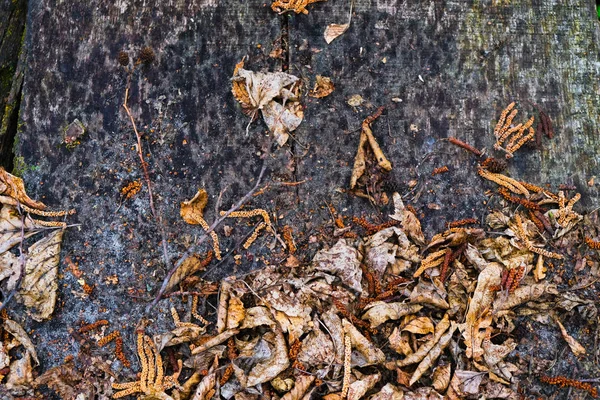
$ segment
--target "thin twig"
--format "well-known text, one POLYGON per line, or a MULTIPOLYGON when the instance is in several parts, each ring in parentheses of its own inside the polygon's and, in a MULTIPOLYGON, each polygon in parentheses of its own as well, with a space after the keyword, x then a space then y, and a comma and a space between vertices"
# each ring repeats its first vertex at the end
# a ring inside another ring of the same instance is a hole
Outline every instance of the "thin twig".
POLYGON ((267 167, 267 163, 270 152, 268 150, 265 155, 260 173, 253 188, 248 192, 236 203, 210 226, 198 240, 195 245, 191 246, 169 271, 166 276, 160 289, 152 303, 151 302, 146 309, 147 314, 155 306, 162 297, 167 288, 170 279, 176 271, 188 257, 197 252, 199 246, 207 239, 208 235, 218 227, 229 215, 243 206, 252 196, 252 195, 259 187, 267 167))
POLYGON ((216 294, 217 292, 218 291, 208 293, 195 291, 178 291, 163 295, 162 298, 167 298, 177 296, 206 296, 210 294, 216 294))
POLYGON ((128 106, 128 97, 131 84, 131 80, 133 73, 133 69, 128 75, 123 106, 129 118, 137 140, 137 152, 142 168, 148 191, 150 208, 153 216, 157 223, 161 237, 161 244, 164 262, 166 269, 171 269, 170 257, 168 251, 166 234, 163 222, 162 216, 156 212, 154 204, 152 184, 149 174, 148 165, 143 156, 142 147, 141 136, 138 130, 134 119, 128 106))

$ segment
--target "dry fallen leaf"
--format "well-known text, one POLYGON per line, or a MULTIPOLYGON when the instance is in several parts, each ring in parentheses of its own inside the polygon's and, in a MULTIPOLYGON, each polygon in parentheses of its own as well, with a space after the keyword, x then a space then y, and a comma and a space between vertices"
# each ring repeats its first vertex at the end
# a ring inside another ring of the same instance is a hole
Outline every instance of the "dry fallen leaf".
POLYGON ((26 193, 24 183, 22 179, 7 172, 4 168, 0 167, 0 195, 9 197, 19 203, 37 210, 43 210, 47 208, 43 203, 32 200, 26 193))
POLYGON ((280 400, 301 400, 308 390, 314 381, 316 376, 302 374, 297 376, 294 387, 287 393, 280 400))
POLYGON ((328 334, 327 334, 318 328, 318 321, 314 324, 315 328, 310 332, 302 342, 302 346, 297 359, 304 365, 310 367, 320 367, 330 365, 334 363, 336 359, 336 354, 333 343, 328 334))
POLYGON ((235 98, 241 103, 245 113, 255 115, 259 110, 262 114, 263 118, 269 129, 273 133, 278 144, 282 146, 288 141, 289 133, 297 129, 303 118, 303 108, 299 101, 299 78, 283 72, 267 73, 250 71, 243 68, 243 64, 238 64, 234 71, 232 90, 235 98))
POLYGON ((479 388, 485 373, 461 370, 456 370, 450 384, 455 393, 462 398, 463 396, 472 395, 476 395, 480 394, 479 388))
POLYGON ((192 400, 205 400, 207 396, 212 390, 216 384, 217 381, 216 376, 216 368, 218 365, 218 360, 215 356, 214 362, 210 369, 208 370, 208 374, 202 378, 195 391, 192 400))
POLYGON ((29 353, 38 366, 39 364, 39 360, 34 346, 31 340, 23 328, 16 322, 10 319, 5 319, 3 325, 4 329, 14 337, 29 353))
POLYGON ((254 348, 254 352, 253 357, 258 361, 247 375, 244 373, 240 373, 241 369, 236 367, 234 362, 234 370, 237 377, 243 387, 251 387, 272 380, 282 372, 289 367, 290 363, 288 357, 287 347, 285 338, 280 328, 276 327, 273 331, 268 332, 261 337, 258 343, 254 348), (262 350, 267 346, 268 350, 262 350))
POLYGON ((195 256, 191 256, 186 259, 183 262, 180 266, 171 277, 168 282, 165 292, 168 293, 187 277, 201 270, 202 265, 201 260, 195 256))
POLYGON ((361 318, 364 319, 369 320, 371 328, 374 328, 389 320, 397 320, 406 315, 413 314, 421 310, 422 306, 417 304, 403 303, 388 303, 381 301, 376 301, 365 307, 366 311, 361 318))
POLYGON ((394 214, 390 215, 390 218, 398 221, 402 224, 402 228, 411 239, 418 245, 424 245, 425 241, 420 222, 416 215, 411 211, 405 207, 401 197, 399 193, 393 192, 394 214))
POLYGON ((443 318, 437 325, 435 328, 435 331, 432 337, 415 352, 404 359, 396 361, 397 367, 402 367, 419 362, 421 362, 440 340, 445 333, 451 325, 448 315, 447 313, 443 318))
POLYGON ((385 360, 385 356, 381 350, 372 343, 349 322, 343 318, 342 322, 345 334, 349 336, 352 344, 352 348, 357 350, 357 352, 361 354, 352 353, 352 365, 361 367, 369 365, 375 365, 383 363, 385 360))
POLYGON ((451 326, 448 331, 441 336, 439 340, 423 359, 418 366, 410 380, 409 385, 411 386, 420 379, 425 372, 430 368, 434 367, 434 363, 439 357, 443 351, 450 343, 453 334, 457 327, 456 323, 451 323, 451 326))
POLYGON ((381 375, 377 373, 376 374, 368 375, 363 376, 361 379, 358 379, 351 383, 348 391, 347 400, 358 400, 362 398, 370 389, 374 387, 377 382, 381 379, 381 375))
POLYGON ((58 277, 58 268, 60 251, 64 230, 55 230, 47 236, 30 246, 28 250, 28 255, 26 259, 25 274, 18 293, 18 299, 30 309, 29 311, 33 319, 37 321, 50 318, 55 306, 58 285, 57 281, 58 277))
POLYGON ((495 297, 495 292, 490 289, 494 286, 499 286, 501 282, 502 267, 496 263, 488 263, 485 269, 479 275, 476 288, 470 301, 465 323, 461 324, 460 326, 466 347, 466 356, 475 360, 479 360, 484 354, 481 344, 485 337, 485 329, 492 324, 491 304, 495 297))
POLYGON ((540 282, 542 283, 528 285, 519 287, 506 298, 499 297, 494 301, 493 308, 495 313, 505 310, 508 310, 530 301, 536 300, 545 295, 549 294, 554 295, 558 294, 558 290, 556 285, 548 282, 540 282))
POLYGON ((538 255, 536 266, 533 272, 534 273, 534 277, 536 281, 537 282, 545 278, 547 269, 544 265, 544 259, 542 255, 538 255))
POLYGON ((435 368, 435 369, 432 375, 432 385, 436 391, 441 392, 445 391, 448 386, 450 382, 451 374, 451 364, 445 364, 435 368))
POLYGON ((317 98, 321 98, 325 97, 329 95, 334 91, 335 87, 333 83, 329 77, 324 77, 320 75, 316 75, 316 81, 315 85, 313 89, 309 94, 309 96, 317 98))
POLYGON ((399 389, 395 386, 390 383, 386 383, 381 389, 378 393, 375 394, 369 399, 374 400, 403 400, 404 396, 403 391, 399 389))
POLYGON ((324 34, 324 38, 327 44, 329 44, 335 39, 341 35, 349 28, 350 24, 348 23, 346 24, 331 24, 326 27, 324 34))
MULTIPOLYGON (((187 201, 182 202, 180 206, 180 215, 185 222, 192 225, 199 225, 206 231, 210 228, 203 215, 204 209, 208 202, 208 195, 205 189, 199 189, 194 197, 187 201)), ((215 231, 209 232, 213 242, 213 248, 215 256, 218 260, 221 260, 221 255, 218 236, 215 231)))
POLYGON ((580 357, 587 354, 586 349, 575 339, 570 335, 568 333, 563 325, 558 318, 554 318, 559 327, 562 335, 565 340, 569 346, 571 350, 575 356, 580 357))
POLYGON ((399 328, 395 327, 392 333, 388 338, 389 343, 389 347, 393 350, 402 355, 407 356, 411 355, 414 352, 410 346, 410 335, 406 332, 404 333, 400 332, 399 328))
POLYGON ((353 95, 348 99, 347 104, 353 107, 358 107, 363 104, 365 100, 358 94, 354 94, 356 95, 353 95))
POLYGON ((450 307, 448 303, 445 299, 447 295, 443 287, 444 286, 439 287, 432 283, 425 282, 424 280, 419 280, 418 284, 415 286, 410 294, 410 303, 428 304, 441 309, 447 310, 450 307))
POLYGON ((321 250, 313 257, 313 262, 317 270, 329 272, 339 277, 343 283, 347 285, 360 294, 362 291, 362 271, 360 267, 360 263, 358 251, 353 247, 348 245, 344 239, 340 239, 334 246, 327 250, 321 250))
POLYGON ((108 400, 114 392, 111 386, 114 376, 109 364, 102 357, 90 356, 84 352, 80 352, 77 358, 77 362, 72 360, 56 367, 50 369, 45 372, 35 380, 35 386, 46 385, 55 392, 62 399, 89 399, 108 400))
POLYGON ((4 384, 7 389, 15 390, 18 389, 28 389, 33 383, 33 374, 31 362, 31 357, 28 351, 26 351, 21 358, 14 360, 10 365, 10 370, 4 384))
POLYGON ((429 317, 422 316, 424 317, 419 317, 412 320, 402 327, 401 331, 403 332, 406 331, 414 333, 423 335, 434 332, 434 326, 429 317))
POLYGON ((229 330, 234 329, 239 327, 245 317, 245 310, 242 301, 236 296, 231 295, 229 299, 229 303, 227 311, 226 325, 226 329, 229 330))
POLYGON ((392 165, 389 160, 385 156, 373 134, 370 126, 374 120, 378 118, 383 110, 381 106, 373 115, 368 117, 363 121, 358 148, 355 158, 350 181, 350 189, 354 189, 356 186, 359 179, 366 171, 367 159, 367 145, 371 150, 374 158, 380 168, 384 171, 392 171, 392 165))

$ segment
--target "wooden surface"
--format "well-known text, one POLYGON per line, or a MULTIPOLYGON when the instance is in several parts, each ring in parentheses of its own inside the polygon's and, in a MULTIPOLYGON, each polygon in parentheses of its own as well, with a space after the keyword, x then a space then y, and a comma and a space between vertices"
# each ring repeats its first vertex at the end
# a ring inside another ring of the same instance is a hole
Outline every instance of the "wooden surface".
MULTIPOLYGON (((230 92, 233 66, 246 55, 248 69, 277 71, 286 66, 312 88, 316 74, 332 77, 336 92, 323 99, 305 98, 305 119, 288 145, 272 152, 267 181, 308 181, 300 186, 275 186, 252 203, 281 215, 278 226, 292 225, 298 241, 305 244, 311 234, 320 239, 306 248, 314 252, 330 230, 318 231, 331 220, 323 202, 333 203, 345 215, 381 216, 383 211, 338 190, 347 188, 359 136, 360 121, 383 105, 387 112, 373 124, 373 131, 393 166, 393 180, 406 199, 419 210, 425 230, 431 235, 449 220, 484 215, 485 190, 492 188, 477 176, 475 157, 441 139, 452 135, 481 148, 493 149, 493 128, 502 109, 514 99, 522 104, 520 119, 537 113, 527 101, 538 104, 553 120, 556 134, 553 140, 544 139, 543 150, 523 149, 510 162, 510 175, 536 184, 576 184, 587 210, 598 204, 598 186, 586 183, 599 172, 599 27, 592 0, 516 1, 356 1, 350 29, 328 46, 322 36, 329 23, 346 23, 350 2, 337 0, 309 5, 309 15, 276 15, 265 2, 244 0, 148 1, 30 2, 25 43, 27 56, 16 156, 23 160, 22 170, 30 195, 55 208, 75 207, 78 214, 68 222, 82 224, 66 234, 63 254, 78 262, 87 282, 96 285, 92 297, 81 299, 78 280, 61 265, 60 300, 53 320, 39 325, 25 320, 26 327, 35 329, 33 340, 39 347, 44 370, 78 349, 66 330, 78 321, 104 318, 122 329, 126 344, 131 345, 134 325, 165 274, 157 225, 149 209, 146 189, 131 200, 122 199, 119 190, 130 181, 144 180, 134 146, 136 140, 122 107, 127 73, 116 60, 122 49, 134 57, 144 45, 155 49, 156 63, 134 72, 129 105, 144 136, 144 153, 150 165, 158 209, 166 221, 170 255, 175 261, 202 232, 180 220, 179 205, 203 186, 211 196, 206 219, 213 220, 217 195, 224 189, 221 209, 226 209, 252 187, 261 165, 259 157, 269 142, 263 121, 255 122, 245 134, 248 122, 230 92), (62 131, 76 118, 87 127, 81 144, 70 151, 63 143, 62 131), (288 44, 288 60, 268 57, 283 44, 288 44), (354 108, 345 103, 355 93, 364 97, 364 105, 354 108), (433 167, 448 166, 450 173, 430 178, 433 167), (408 192, 407 182, 417 178, 419 191, 408 192), (106 283, 111 275, 118 275, 118 285, 106 283)), ((235 235, 222 241, 229 250, 252 226, 231 220, 235 235)), ((215 279, 231 274, 235 266, 231 258, 209 276, 215 279)), ((244 252, 241 271, 262 265, 260 259, 244 252)), ((167 325, 165 306, 150 316, 167 325)), ((270 239, 260 239, 255 248, 272 244, 270 239)))

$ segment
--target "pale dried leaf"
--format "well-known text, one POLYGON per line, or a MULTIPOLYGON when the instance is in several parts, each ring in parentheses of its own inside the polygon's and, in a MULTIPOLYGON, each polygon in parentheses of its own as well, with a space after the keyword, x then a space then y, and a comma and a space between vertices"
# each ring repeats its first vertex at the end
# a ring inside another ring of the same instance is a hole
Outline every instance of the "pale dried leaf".
POLYGON ((180 215, 185 222, 189 224, 195 225, 200 223, 199 220, 203 219, 203 215, 204 209, 208 202, 208 195, 205 189, 199 189, 195 196, 191 200, 182 202, 180 206, 180 215))
POLYGON ((395 327, 392 333, 388 338, 390 348, 400 354, 407 356, 413 353, 411 346, 410 348, 409 333, 401 333, 399 328, 395 327))
POLYGON ((22 179, 9 173, 2 167, 0 167, 0 194, 10 197, 20 203, 37 210, 43 210, 47 207, 43 203, 32 200, 26 193, 24 183, 22 179))
POLYGON ((429 317, 419 317, 412 320, 405 325, 402 329, 403 333, 405 331, 423 335, 434 332, 434 325, 429 317))
POLYGON ((274 99, 280 97, 285 96, 291 86, 298 82, 299 78, 295 76, 282 72, 269 73, 255 72, 240 68, 232 80, 245 82, 252 106, 256 108, 261 109, 274 99))
POLYGON ((331 24, 326 27, 324 34, 324 38, 327 44, 329 44, 335 39, 341 35, 348 29, 350 24, 348 23, 346 24, 331 24))
POLYGON ((393 195, 394 210, 394 214, 390 215, 390 218, 401 222, 403 229, 412 240, 419 245, 424 245, 425 241, 420 222, 416 215, 411 211, 405 207, 400 194, 395 191, 393 195))
POLYGON ((248 375, 246 381, 241 384, 246 387, 251 387, 271 380, 289 367, 289 362, 286 341, 282 331, 277 327, 272 333, 274 335, 263 334, 263 339, 268 341, 271 340, 270 347, 272 347, 271 352, 271 356, 267 359, 256 364, 248 375))
POLYGON ((301 106, 295 102, 286 103, 285 106, 275 101, 271 101, 262 108, 262 115, 265 122, 270 131, 272 132, 279 146, 283 146, 287 141, 289 137, 289 132, 293 131, 299 126, 303 119, 304 114, 301 106))
POLYGON ((229 338, 238 334, 240 330, 227 330, 211 338, 204 342, 199 346, 198 346, 192 350, 192 354, 195 355, 203 352, 228 340, 229 338))
POLYGON ((354 161, 350 182, 350 189, 354 189, 357 183, 360 178, 364 173, 366 169, 366 158, 365 147, 368 141, 366 134, 362 131, 360 135, 358 149, 354 161))
POLYGON ((451 364, 446 364, 438 367, 434 371, 432 377, 432 385, 436 391, 441 392, 445 391, 448 386, 450 382, 451 376, 451 364))
POLYGON ((456 370, 451 381, 452 388, 458 396, 475 395, 480 394, 479 389, 482 380, 486 373, 461 370, 456 370))
POLYGON ((18 281, 21 271, 19 259, 20 258, 8 251, 0 255, 0 282, 8 278, 6 285, 6 290, 10 291, 14 289, 18 281))
POLYGON ((38 321, 49 318, 54 310, 56 299, 59 257, 62 239, 64 230, 55 230, 45 237, 29 247, 25 268, 26 272, 21 284, 18 294, 18 299, 26 305, 30 310, 32 318, 38 321))
POLYGON ((517 347, 517 343, 513 339, 509 339, 500 345, 493 344, 490 338, 486 338, 482 344, 484 352, 484 359, 488 367, 492 367, 499 363, 510 353, 517 347))
POLYGON ((538 255, 536 266, 533 272, 536 282, 538 282, 546 277, 546 273, 547 269, 544 265, 544 259, 542 255, 538 255))
POLYGON ((362 278, 362 271, 360 268, 360 261, 358 257, 358 252, 355 248, 348 245, 344 239, 340 239, 335 245, 328 250, 321 250, 314 256, 313 261, 317 270, 328 272, 337 276, 341 279, 343 283, 360 293, 362 292, 361 282, 362 278))
POLYGON ((216 324, 217 332, 221 333, 225 331, 227 324, 227 316, 228 312, 229 300, 231 288, 231 283, 226 280, 222 280, 221 284, 219 296, 219 304, 217 310, 217 320, 216 324))
POLYGON ((171 277, 168 282, 167 287, 165 291, 167 293, 171 291, 177 285, 187 277, 201 270, 202 265, 201 260, 195 256, 187 257, 171 277))
POLYGON ((431 387, 423 387, 414 391, 405 393, 404 396, 404 400, 444 400, 444 396, 438 393, 431 387))
POLYGON ((29 217, 25 218, 23 223, 20 215, 15 207, 9 205, 1 204, 0 215, 0 254, 4 253, 11 248, 21 242, 21 231, 23 228, 24 234, 24 238, 30 237, 42 231, 39 229, 44 227, 39 226, 29 217))
POLYGON ((291 390, 294 386, 295 381, 291 378, 285 378, 285 379, 278 376, 271 380, 270 385, 278 392, 287 392, 291 390))
POLYGON ((431 283, 428 283, 420 279, 418 283, 413 289, 410 295, 410 302, 413 303, 427 304, 445 310, 450 307, 445 298, 447 294, 442 287, 438 287, 431 283))
POLYGON ((325 97, 329 95, 333 92, 335 88, 333 83, 329 77, 326 77, 319 75, 316 76, 316 82, 313 90, 308 94, 312 97, 321 98, 325 97))
POLYGON ((335 357, 334 370, 334 376, 337 376, 341 370, 344 357, 344 334, 342 321, 333 309, 328 309, 321 317, 322 321, 325 326, 327 333, 329 334, 333 344, 335 357))
POLYGON ((410 387, 416 382, 417 382, 428 369, 433 367, 435 362, 439 357, 445 348, 450 344, 453 334, 457 327, 456 323, 452 323, 451 327, 449 329, 439 340, 429 352, 423 359, 418 366, 413 375, 409 383, 410 387))
POLYGON ((20 344, 24 346, 31 356, 38 366, 39 362, 35 348, 31 340, 23 328, 16 322, 10 319, 6 319, 4 322, 4 329, 14 337, 20 344))
POLYGON ((4 368, 9 366, 10 362, 10 357, 8 353, 8 349, 4 346, 0 346, 0 370, 4 369, 4 368))
POLYGON ((247 329, 252 328, 263 325, 271 326, 276 324, 271 313, 267 307, 261 306, 256 306, 245 310, 245 317, 240 328, 243 329, 247 329))
POLYGON ((384 323, 389 320, 397 320, 406 315, 414 314, 421 310, 422 306, 417 304, 403 303, 396 302, 394 303, 388 303, 381 301, 371 302, 366 308, 366 312, 363 314, 362 319, 369 320, 372 329, 384 323))
POLYGON ((296 129, 303 119, 303 108, 298 101, 298 77, 283 72, 267 73, 255 72, 236 67, 233 78, 233 90, 237 100, 242 103, 242 107, 248 107, 255 111, 260 109, 264 120, 280 146, 286 143, 290 132, 296 129))
POLYGON ((226 329, 234 329, 239 327, 242 322, 245 318, 246 313, 242 301, 238 297, 231 295, 229 299, 229 304, 227 310, 226 325, 226 329))
POLYGON ((500 229, 505 227, 508 226, 509 220, 510 222, 510 217, 503 214, 502 212, 498 211, 494 211, 492 212, 486 216, 486 223, 493 229, 500 229))
POLYGON ((385 356, 381 350, 372 343, 349 322, 343 318, 342 323, 345 334, 349 336, 352 344, 352 348, 357 350, 359 354, 352 353, 352 365, 354 365, 362 367, 368 365, 375 365, 383 363, 385 360, 385 356))
POLYGON ((480 345, 485 337, 485 329, 492 324, 492 314, 490 309, 496 293, 490 288, 500 285, 501 279, 502 267, 496 263, 488 263, 484 270, 479 275, 477 285, 469 304, 465 322, 460 326, 466 347, 466 357, 478 360, 483 356, 484 352, 480 345))
POLYGON ((582 356, 587 354, 586 349, 575 339, 570 335, 568 333, 563 325, 558 318, 554 318, 559 327, 562 335, 565 340, 569 346, 574 355, 578 357, 582 356))
POLYGON ((372 396, 369 400, 403 400, 404 396, 404 392, 395 386, 390 383, 388 383, 382 387, 380 391, 372 396))
POLYGON ((212 371, 203 378, 198 385, 191 400, 204 400, 209 392, 215 387, 216 381, 216 371, 212 371))
POLYGON ((370 389, 374 387, 377 382, 381 379, 381 375, 378 373, 370 375, 366 375, 359 379, 351 383, 348 391, 347 400, 358 400, 362 398, 370 389))
POLYGON ((541 283, 518 287, 513 293, 509 294, 508 298, 502 298, 500 297, 494 301, 493 307, 495 312, 506 310, 513 308, 530 301, 536 300, 546 294, 555 295, 559 293, 556 285, 548 282, 541 282, 541 283))
POLYGON ((313 329, 302 342, 302 346, 297 359, 304 365, 310 367, 314 367, 322 365, 332 365, 336 360, 336 353, 333 342, 328 335, 318 328, 318 321, 313 329))
POLYGON ((199 326, 190 324, 176 328, 168 333, 154 336, 154 341, 159 351, 163 348, 177 345, 182 343, 186 343, 195 341, 206 333, 206 328, 199 326))
POLYGON ((375 275, 377 279, 381 279, 385 273, 389 265, 394 265, 396 262, 396 254, 398 246, 392 243, 384 243, 376 247, 369 248, 366 254, 366 263, 375 275))
POLYGON ((425 343, 414 353, 410 355, 404 359, 396 362, 397 366, 402 367, 419 362, 424 359, 426 355, 430 352, 443 336, 444 334, 449 328, 451 324, 447 313, 440 321, 435 328, 435 331, 432 337, 425 343))
POLYGON ((14 361, 10 364, 10 371, 6 379, 5 386, 8 389, 16 389, 27 388, 31 386, 33 382, 33 376, 30 353, 26 351, 21 358, 14 361))
POLYGON ((304 395, 312 384, 316 378, 312 375, 302 375, 297 375, 294 387, 280 399, 282 400, 298 400, 302 399, 304 395))
MULTIPOLYGON (((394 257, 398 257, 413 262, 418 262, 422 259, 419 254, 419 248, 412 243, 410 241, 402 229, 395 227, 390 227, 379 231, 371 236, 365 238, 365 245, 369 250, 378 248, 389 244, 392 247, 385 247, 388 253, 393 253, 394 257)), ((372 256, 367 253, 367 262, 370 266, 377 267, 377 263, 371 260, 372 256)), ((382 266, 377 269, 382 269, 382 266)), ((391 260, 387 262, 394 262, 391 260)))
POLYGON ((484 258, 476 247, 470 244, 468 244, 464 252, 464 254, 469 263, 475 266, 477 270, 482 271, 488 266, 488 262, 484 258))
POLYGON ((301 301, 299 296, 292 292, 287 293, 280 289, 267 291, 262 298, 274 312, 275 319, 280 325, 284 332, 289 333, 294 338, 299 337, 309 329, 309 324, 311 320, 311 307, 301 301))

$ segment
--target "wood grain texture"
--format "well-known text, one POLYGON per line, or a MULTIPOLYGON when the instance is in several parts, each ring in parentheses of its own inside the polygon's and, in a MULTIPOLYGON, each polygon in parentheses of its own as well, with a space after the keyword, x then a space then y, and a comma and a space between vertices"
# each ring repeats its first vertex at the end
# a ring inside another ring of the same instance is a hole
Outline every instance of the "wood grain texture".
MULTIPOLYGON (((27 57, 17 154, 24 162, 24 176, 30 195, 54 208, 76 208, 79 214, 71 221, 83 224, 65 235, 64 253, 78 262, 86 280, 97 285, 92 298, 79 299, 80 285, 72 275, 64 272, 55 319, 35 329, 45 346, 40 353, 44 369, 59 364, 66 353, 61 343, 71 343, 65 328, 80 319, 107 319, 116 326, 129 326, 141 316, 144 307, 165 274, 156 222, 151 217, 145 188, 131 200, 121 199, 120 187, 143 178, 135 150, 135 138, 122 108, 126 73, 116 60, 122 49, 134 57, 143 46, 151 46, 158 57, 153 65, 135 71, 129 104, 145 139, 144 148, 155 187, 157 207, 165 218, 171 256, 176 260, 200 232, 179 219, 179 203, 192 197, 201 186, 211 195, 206 217, 212 221, 217 194, 226 188, 221 209, 226 209, 253 185, 267 138, 263 122, 255 122, 246 136, 247 120, 230 93, 230 79, 235 63, 248 55, 248 69, 277 71, 285 64, 311 88, 317 74, 331 77, 337 89, 324 99, 305 98, 305 119, 288 145, 273 154, 269 165, 271 181, 308 181, 302 185, 277 187, 254 199, 254 204, 282 216, 281 224, 292 225, 299 244, 314 234, 320 241, 307 247, 313 252, 329 234, 317 229, 331 218, 323 202, 331 202, 346 215, 385 215, 389 210, 375 209, 363 199, 351 198, 335 189, 347 189, 362 120, 381 105, 387 112, 373 124, 373 132, 394 167, 393 177, 404 194, 409 180, 419 179, 419 190, 408 194, 407 201, 419 208, 428 234, 441 228, 446 221, 483 216, 484 189, 492 188, 477 177, 475 156, 442 140, 452 135, 481 148, 492 150, 494 125, 502 109, 513 100, 520 101, 522 120, 536 111, 527 101, 538 104, 553 120, 557 137, 545 141, 543 150, 522 149, 510 163, 510 175, 538 184, 576 184, 584 205, 598 204, 598 185, 586 186, 592 175, 600 177, 598 24, 591 0, 415 1, 389 0, 357 1, 349 30, 329 45, 324 42, 323 31, 329 23, 346 23, 350 2, 334 0, 309 5, 309 15, 275 15, 265 3, 252 0, 51 2, 37 0, 29 5, 26 42, 27 57), (87 128, 81 144, 70 151, 63 143, 62 130, 77 117, 87 128), (283 41, 289 43, 289 60, 268 57, 283 41), (354 108, 345 103, 355 93, 366 99, 362 106, 354 108), (431 178, 432 169, 446 164, 451 172, 431 178), (115 274, 120 280, 116 286, 106 280, 115 274), (439 204, 439 211, 426 205, 439 204)), ((261 265, 257 257, 244 252, 242 271, 261 265)), ((217 279, 233 271, 231 259, 210 277, 217 279)), ((253 227, 232 222, 238 240, 253 227)), ((156 326, 168 326, 167 313, 156 312, 156 326)), ((131 329, 123 331, 126 345, 133 342, 131 329)), ((229 237, 221 247, 232 249, 236 241, 229 237)), ((259 239, 253 248, 269 245, 271 241, 259 239)))

